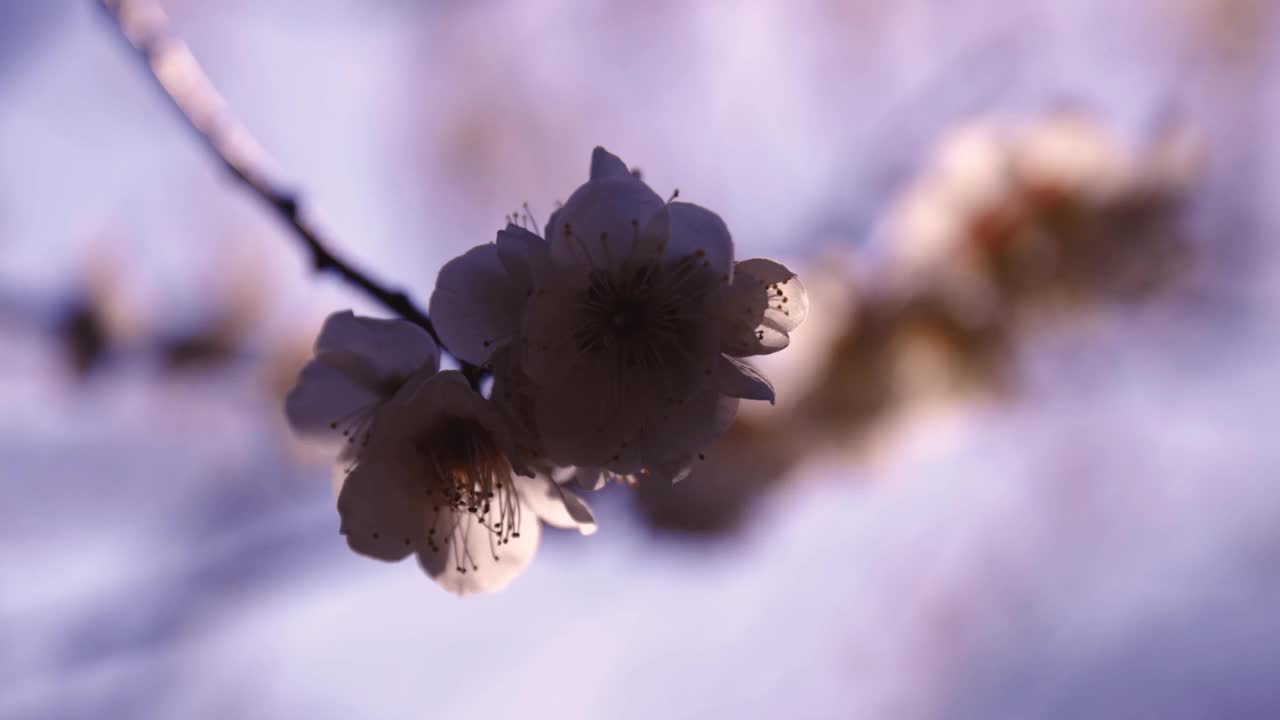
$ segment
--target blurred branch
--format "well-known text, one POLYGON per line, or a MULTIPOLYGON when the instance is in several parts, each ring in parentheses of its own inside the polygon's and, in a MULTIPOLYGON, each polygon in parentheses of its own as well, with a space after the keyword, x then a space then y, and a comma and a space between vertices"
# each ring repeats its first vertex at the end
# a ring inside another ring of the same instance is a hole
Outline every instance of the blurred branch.
MULTIPOLYGON (((153 0, 98 0, 114 21, 114 25, 148 68, 149 74, 208 150, 250 191, 266 203, 289 228, 310 253, 313 266, 317 272, 330 271, 359 288, 399 316, 425 329, 440 346, 444 348, 428 315, 403 292, 388 288, 333 253, 304 216, 297 194, 269 178, 267 172, 268 156, 245 127, 235 120, 226 109, 226 104, 187 46, 170 31, 168 17, 153 0)), ((459 360, 463 371, 474 385, 483 374, 483 369, 459 360)))

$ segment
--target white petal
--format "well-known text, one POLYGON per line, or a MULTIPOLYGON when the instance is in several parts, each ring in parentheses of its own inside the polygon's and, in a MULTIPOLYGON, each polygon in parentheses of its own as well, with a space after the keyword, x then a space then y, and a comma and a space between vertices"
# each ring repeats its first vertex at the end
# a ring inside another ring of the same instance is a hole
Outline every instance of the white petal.
POLYGON ((686 348, 689 356, 674 365, 659 367, 620 367, 620 362, 607 352, 578 358, 568 352, 560 363, 570 371, 547 375, 547 381, 534 380, 534 411, 537 427, 548 461, 560 465, 599 466, 621 475, 638 471, 653 454, 646 451, 646 438, 663 434, 659 429, 686 412, 690 406, 710 404, 703 415, 712 415, 718 394, 716 366, 720 356, 715 350, 715 332, 707 332, 708 346, 700 347, 696 341, 686 348), (703 394, 707 403, 692 401, 703 394))
POLYGON ((687 203, 674 202, 665 204, 651 215, 641 226, 641 232, 631 256, 641 262, 659 260, 669 265, 682 261, 692 260, 725 282, 731 281, 733 274, 733 245, 729 232, 722 219, 714 213, 699 206, 687 203))
POLYGON ((737 270, 753 276, 761 284, 773 287, 774 292, 766 309, 765 321, 784 332, 793 331, 803 323, 809 311, 809 303, 807 292, 795 273, 780 263, 767 259, 755 258, 736 263, 737 270))
POLYGON ((475 247, 446 264, 441 270, 430 303, 430 311, 441 340, 454 355, 473 364, 485 364, 493 350, 513 337, 519 331, 523 306, 527 302, 530 288, 526 277, 523 282, 509 274, 501 259, 497 245, 489 244, 475 247))
POLYGON ((553 217, 554 223, 546 228, 546 238, 550 246, 553 260, 562 266, 581 267, 598 269, 620 267, 637 248, 638 234, 652 215, 665 205, 660 197, 641 181, 629 175, 590 181, 577 189, 553 217))
POLYGON ((636 437, 633 444, 650 476, 656 475, 675 481, 685 476, 682 472, 691 461, 727 431, 736 415, 739 399, 721 395, 716 383, 709 383, 705 388, 690 397, 679 407, 673 409, 658 422, 649 424, 636 437))
POLYGON ((561 488, 561 492, 566 510, 575 523, 578 530, 582 535, 587 536, 594 534, 598 528, 594 515, 589 506, 581 497, 571 491, 561 488))
POLYGON ((579 466, 570 468, 572 471, 567 479, 573 481, 579 488, 589 491, 597 491, 601 489, 607 484, 609 477, 608 473, 603 468, 590 466, 579 466))
POLYGON ((506 448, 509 438, 505 424, 492 404, 476 392, 460 372, 449 370, 426 376, 414 376, 386 403, 379 410, 371 447, 395 446, 409 440, 443 416, 473 419, 496 436, 501 446, 506 448))
POLYGON ((622 160, 598 145, 593 151, 592 156, 589 176, 591 180, 601 180, 611 178, 628 178, 633 176, 630 171, 622 160))
POLYGON ((439 350, 432 338, 423 328, 402 319, 384 319, 356 316, 350 310, 332 314, 327 318, 315 343, 316 356, 330 352, 351 352, 368 359, 372 370, 377 375, 376 382, 383 383, 403 379, 421 367, 439 368, 439 350))
POLYGON ((634 394, 617 382, 613 369, 597 365, 580 367, 578 373, 549 384, 538 386, 534 406, 538 428, 548 460, 558 465, 610 466, 626 454, 627 439, 636 433, 644 418, 631 401, 634 394))
POLYGON ((752 259, 736 263, 733 281, 722 308, 722 351, 736 357, 773 353, 789 345, 789 333, 800 325, 808 314, 808 295, 797 276, 781 264, 765 259, 752 259))
POLYGON ((348 544, 357 553, 387 561, 396 561, 404 558, 426 541, 426 509, 424 488, 411 465, 399 462, 387 457, 368 457, 369 453, 365 457, 347 476, 340 489, 337 506, 341 521, 341 532, 346 536, 348 544))
POLYGON ((732 279, 733 267, 733 245, 727 226, 718 215, 702 207, 688 203, 672 202, 667 206, 670 217, 669 239, 665 249, 665 258, 677 260, 692 256, 703 259, 711 270, 728 281, 732 279))
POLYGON ((313 359, 302 368, 298 381, 285 398, 285 415, 292 429, 301 434, 324 435, 336 435, 339 428, 356 423, 383 399, 358 376, 335 365, 350 368, 359 357, 349 353, 330 352, 313 359))
POLYGON ((775 395, 773 387, 765 377, 748 364, 731 357, 722 354, 718 371, 719 390, 722 394, 732 397, 751 400, 767 400, 771 404, 775 404, 775 395))
POLYGON ((498 232, 496 242, 500 260, 514 283, 520 287, 531 288, 535 277, 539 277, 545 273, 549 258, 550 249, 545 240, 529 230, 509 223, 506 228, 498 232))
POLYGON ((459 595, 501 590, 524 571, 536 552, 541 532, 540 522, 532 511, 523 508, 518 537, 511 537, 509 542, 499 545, 491 532, 478 524, 474 515, 442 509, 438 517, 429 507, 427 521, 435 528, 448 528, 455 521, 461 524, 459 533, 437 532, 437 550, 424 546, 418 553, 419 563, 423 570, 445 589, 459 595))
POLYGON ((514 481, 523 501, 542 521, 554 527, 565 529, 577 529, 582 535, 592 535, 597 529, 594 517, 590 509, 582 499, 570 492, 565 490, 545 474, 540 473, 532 478, 516 477, 514 481))

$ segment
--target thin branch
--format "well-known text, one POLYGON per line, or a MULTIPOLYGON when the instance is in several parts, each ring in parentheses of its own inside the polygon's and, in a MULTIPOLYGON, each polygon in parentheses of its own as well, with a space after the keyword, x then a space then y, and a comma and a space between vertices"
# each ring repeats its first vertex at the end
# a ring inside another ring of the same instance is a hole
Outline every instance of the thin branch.
MULTIPOLYGON (((98 0, 114 21, 114 26, 147 66, 149 74, 202 143, 237 180, 272 209, 310 253, 312 264, 317 272, 332 271, 401 317, 425 329, 443 350, 443 345, 428 315, 402 291, 390 289, 335 254, 303 214, 297 194, 268 177, 267 167, 271 164, 267 154, 243 125, 234 119, 226 109, 226 104, 187 46, 171 32, 167 15, 153 0, 98 0)), ((465 374, 475 386, 483 374, 483 369, 459 360, 465 374)))

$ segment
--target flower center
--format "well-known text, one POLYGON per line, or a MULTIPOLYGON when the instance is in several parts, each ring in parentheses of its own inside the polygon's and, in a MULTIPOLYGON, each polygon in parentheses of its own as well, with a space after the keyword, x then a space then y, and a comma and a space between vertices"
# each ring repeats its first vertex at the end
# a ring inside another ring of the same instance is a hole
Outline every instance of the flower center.
POLYGON ((424 463, 422 479, 423 487, 431 505, 434 519, 428 530, 427 546, 433 553, 441 551, 441 545, 448 540, 458 571, 477 570, 477 563, 466 543, 467 536, 474 528, 487 532, 492 559, 498 560, 498 547, 519 536, 520 520, 520 503, 512 482, 511 464, 492 433, 474 419, 446 416, 419 437, 415 446, 424 463))
POLYGON ((594 270, 578 302, 585 311, 573 337, 579 351, 585 354, 609 353, 615 355, 617 366, 623 369, 645 368, 652 369, 673 367, 686 356, 688 340, 701 329, 702 307, 708 287, 694 262, 681 262, 669 268, 651 263, 614 270, 594 270))

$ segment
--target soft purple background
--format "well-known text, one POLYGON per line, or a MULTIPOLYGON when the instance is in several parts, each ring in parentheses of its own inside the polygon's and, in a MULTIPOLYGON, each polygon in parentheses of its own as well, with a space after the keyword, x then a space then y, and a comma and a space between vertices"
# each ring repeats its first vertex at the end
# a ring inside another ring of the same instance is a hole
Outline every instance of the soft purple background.
MULTIPOLYGON (((167 3, 179 28, 240 116, 293 179, 341 249, 425 299, 440 263, 491 234, 525 200, 542 217, 582 179, 591 146, 602 143, 643 169, 651 185, 716 209, 733 228, 740 256, 774 254, 801 268, 823 248, 863 246, 891 192, 920 165, 933 138, 951 123, 976 114, 1034 112, 1070 101, 1135 143, 1169 111, 1193 118, 1213 141, 1213 171, 1195 209, 1209 259, 1196 297, 1113 312, 1028 338, 1015 397, 952 406, 905 420, 873 463, 814 456, 737 537, 698 543, 654 537, 634 522, 617 493, 593 497, 603 523, 597 537, 550 536, 529 572, 503 594, 461 601, 440 591, 409 565, 387 566, 352 555, 340 539, 324 462, 287 441, 261 363, 282 345, 299 345, 328 310, 371 306, 332 280, 312 277, 292 241, 200 151, 89 2, 0 0, 0 716, 5 718, 550 717, 573 718, 1175 718, 1280 717, 1280 472, 1275 178, 1275 21, 1265 0, 701 3, 238 1, 167 3), (206 374, 162 375, 147 358, 120 358, 82 383, 71 379, 50 327, 61 303, 100 265, 111 266, 127 327, 164 330, 190 324, 227 292, 253 291, 260 310, 243 360, 206 374)), ((789 353, 818 352, 801 328, 789 353)))

